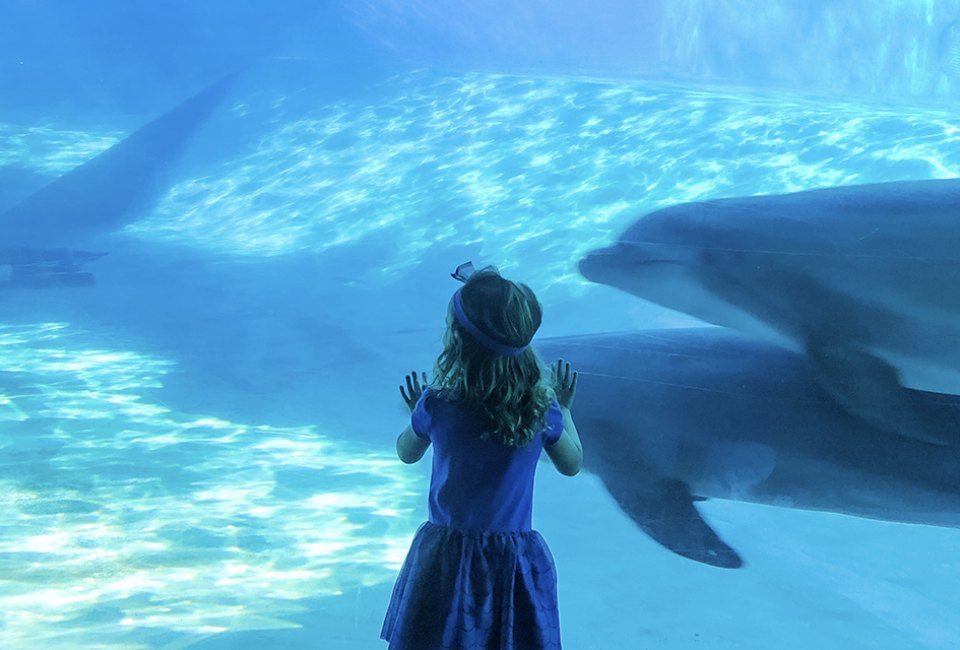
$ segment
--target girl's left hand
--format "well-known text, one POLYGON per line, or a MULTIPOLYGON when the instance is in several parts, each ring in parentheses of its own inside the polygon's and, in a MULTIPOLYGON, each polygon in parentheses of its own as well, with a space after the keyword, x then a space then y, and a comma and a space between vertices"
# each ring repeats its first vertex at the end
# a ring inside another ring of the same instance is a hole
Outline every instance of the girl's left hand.
POLYGON ((403 398, 409 409, 412 411, 420 398, 424 388, 428 382, 426 373, 422 372, 422 385, 415 371, 406 376, 406 393, 402 384, 400 387, 400 391, 403 398))

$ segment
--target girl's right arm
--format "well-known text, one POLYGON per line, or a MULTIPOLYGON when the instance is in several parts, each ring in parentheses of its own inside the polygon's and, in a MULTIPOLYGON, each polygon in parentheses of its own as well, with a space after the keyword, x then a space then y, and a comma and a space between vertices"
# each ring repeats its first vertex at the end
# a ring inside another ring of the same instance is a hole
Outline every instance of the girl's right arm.
POLYGON ((559 439, 555 444, 545 447, 546 452, 559 472, 567 476, 574 476, 579 473, 582 466, 583 455, 581 442, 569 408, 561 405, 564 423, 564 429, 559 439))
POLYGON ((564 364, 563 360, 558 360, 554 376, 555 391, 563 416, 564 428, 557 442, 544 448, 557 469, 564 475, 573 476, 579 472, 582 466, 583 454, 581 441, 570 411, 576 387, 577 372, 571 373, 570 363, 564 364))

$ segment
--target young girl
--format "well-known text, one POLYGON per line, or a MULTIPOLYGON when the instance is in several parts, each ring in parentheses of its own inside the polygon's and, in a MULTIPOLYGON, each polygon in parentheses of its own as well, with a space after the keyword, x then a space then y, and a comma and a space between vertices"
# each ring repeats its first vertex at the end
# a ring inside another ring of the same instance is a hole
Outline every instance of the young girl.
POLYGON ((545 540, 531 528, 532 495, 536 465, 543 448, 560 472, 571 477, 580 471, 583 450, 569 410, 574 395, 577 374, 558 360, 552 390, 543 383, 541 362, 530 343, 541 322, 541 307, 533 292, 525 285, 506 280, 491 266, 476 272, 468 262, 452 276, 466 283, 451 299, 443 350, 436 363, 434 383, 423 391, 417 374, 408 375, 400 393, 412 411, 411 424, 396 441, 399 458, 408 464, 418 461, 432 442, 434 449, 429 498, 429 520, 418 529, 394 588, 381 633, 391 650, 490 649, 532 650, 561 647, 555 566, 545 540))

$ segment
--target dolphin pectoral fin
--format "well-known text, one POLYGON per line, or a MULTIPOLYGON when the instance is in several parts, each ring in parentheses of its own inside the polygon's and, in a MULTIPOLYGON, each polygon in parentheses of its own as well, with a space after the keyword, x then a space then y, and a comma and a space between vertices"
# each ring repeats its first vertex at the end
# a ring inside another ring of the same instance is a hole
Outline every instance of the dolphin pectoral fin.
POLYGON ((740 568, 744 561, 733 549, 724 542, 702 517, 694 505, 695 500, 704 499, 692 496, 686 483, 675 479, 660 479, 648 484, 619 485, 604 481, 608 490, 625 513, 645 532, 657 542, 672 552, 695 561, 722 568, 740 568))
POLYGON ((906 388, 900 384, 897 370, 885 361, 856 346, 831 344, 812 343, 807 345, 807 356, 814 364, 821 385, 849 412, 883 431, 943 446, 960 444, 960 428, 954 415, 943 412, 935 404, 925 403, 920 398, 921 393, 906 388))

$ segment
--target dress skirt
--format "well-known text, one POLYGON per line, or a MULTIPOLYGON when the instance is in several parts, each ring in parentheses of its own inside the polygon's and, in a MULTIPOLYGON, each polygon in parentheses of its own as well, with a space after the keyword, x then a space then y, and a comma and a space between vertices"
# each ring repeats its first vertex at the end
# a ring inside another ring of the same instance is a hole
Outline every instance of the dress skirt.
POLYGON ((390 650, 531 650, 561 648, 555 564, 545 541, 537 531, 512 532, 463 531, 427 522, 418 529, 396 583, 380 636, 388 642, 390 650))

